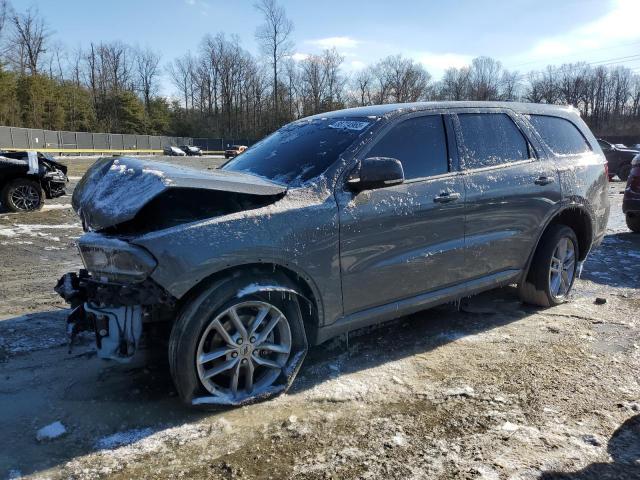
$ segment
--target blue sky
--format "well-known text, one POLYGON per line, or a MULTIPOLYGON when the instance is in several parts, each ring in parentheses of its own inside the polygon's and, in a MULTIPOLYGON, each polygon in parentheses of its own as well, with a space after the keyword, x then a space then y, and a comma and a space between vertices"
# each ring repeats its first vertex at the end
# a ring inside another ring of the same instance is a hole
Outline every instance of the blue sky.
MULTIPOLYGON (((389 54, 401 53, 417 60, 437 79, 447 66, 462 66, 475 56, 485 55, 500 59, 507 68, 523 71, 543 68, 546 64, 581 61, 595 62, 609 60, 640 72, 640 57, 621 58, 638 54, 640 43, 640 0, 460 0, 456 1, 382 0, 281 0, 295 26, 294 36, 296 59, 334 45, 345 56, 344 71, 349 72, 362 68, 389 54)), ((221 32, 238 34, 245 49, 257 54, 254 32, 261 19, 251 0, 45 0, 11 0, 17 11, 32 6, 37 7, 48 22, 56 41, 71 49, 94 42, 117 40, 144 47, 149 46, 161 53, 165 63, 189 50, 196 52, 203 35, 221 32)), ((164 94, 170 89, 165 79, 164 94)))

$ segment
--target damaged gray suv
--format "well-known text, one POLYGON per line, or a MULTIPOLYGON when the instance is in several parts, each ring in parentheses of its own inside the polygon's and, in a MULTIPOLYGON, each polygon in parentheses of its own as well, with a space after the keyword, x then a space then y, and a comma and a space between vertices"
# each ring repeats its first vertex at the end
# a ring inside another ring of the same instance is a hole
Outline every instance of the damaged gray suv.
POLYGON ((237 405, 277 395, 290 387, 310 344, 318 344, 337 335, 507 284, 517 284, 523 301, 546 308, 564 302, 572 287, 578 266, 602 239, 609 214, 606 162, 598 143, 573 108, 530 104, 446 102, 375 106, 331 112, 288 124, 215 171, 205 172, 131 158, 101 159, 90 168, 73 193, 73 205, 87 231, 78 243, 85 270, 63 276, 56 289, 74 307, 67 323, 71 335, 87 330, 95 333, 99 357, 127 362, 143 344, 161 342, 163 337, 149 333, 166 330, 171 374, 181 398, 189 404, 237 405))

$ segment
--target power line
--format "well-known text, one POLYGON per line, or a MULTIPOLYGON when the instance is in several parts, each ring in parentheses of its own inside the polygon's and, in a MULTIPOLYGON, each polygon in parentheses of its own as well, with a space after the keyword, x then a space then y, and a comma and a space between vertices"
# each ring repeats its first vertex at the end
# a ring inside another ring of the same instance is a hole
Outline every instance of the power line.
MULTIPOLYGON (((553 61, 565 58, 570 58, 569 54, 562 56, 555 57, 544 59, 546 60, 531 61, 518 64, 512 65, 512 68, 540 63, 546 62, 553 61)), ((598 49, 590 49, 591 52, 598 51, 609 50, 617 48, 621 48, 631 46, 640 45, 640 41, 632 43, 614 46, 597 48, 598 49)))
MULTIPOLYGON (((625 63, 628 63, 640 61, 640 54, 638 55, 633 55, 624 57, 620 57, 597 61, 591 62, 582 62, 560 68, 554 68, 551 72, 555 74, 562 73, 566 73, 584 68, 590 66, 624 66, 625 63), (609 63, 602 63, 607 62, 609 63)), ((535 70, 516 76, 516 80, 521 80, 534 75, 544 74, 548 72, 541 70, 535 70)))

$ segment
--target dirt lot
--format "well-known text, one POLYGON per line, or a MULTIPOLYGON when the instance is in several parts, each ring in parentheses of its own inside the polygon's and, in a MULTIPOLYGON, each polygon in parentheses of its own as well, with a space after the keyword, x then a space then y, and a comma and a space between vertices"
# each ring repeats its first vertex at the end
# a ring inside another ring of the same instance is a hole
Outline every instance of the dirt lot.
MULTIPOLYGON (((0 478, 32 477, 43 478, 278 478, 589 479, 640 479, 640 268, 640 236, 627 232, 620 210, 622 183, 611 182, 612 218, 603 246, 589 257, 569 303, 542 311, 519 304, 514 288, 506 288, 415 315, 313 348, 291 392, 275 400, 247 407, 216 412, 194 412, 181 407, 172 388, 165 359, 160 354, 134 365, 120 366, 97 360, 88 338, 68 355, 64 335, 65 306, 51 290, 60 274, 79 267, 74 241, 82 233, 67 196, 47 203, 44 211, 28 215, 0 214, 0 478), (37 430, 56 421, 62 422, 67 433, 53 440, 36 441, 37 430)), ((90 161, 76 158, 69 161, 72 188, 90 161)), ((214 168, 222 160, 205 158, 194 161, 200 168, 214 168)))

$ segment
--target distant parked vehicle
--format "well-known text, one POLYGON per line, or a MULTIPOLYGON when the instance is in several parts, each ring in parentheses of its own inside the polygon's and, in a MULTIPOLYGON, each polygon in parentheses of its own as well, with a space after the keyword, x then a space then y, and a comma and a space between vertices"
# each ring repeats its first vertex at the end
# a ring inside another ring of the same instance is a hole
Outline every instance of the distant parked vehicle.
POLYGON ((185 156, 187 155, 184 151, 177 147, 173 146, 168 146, 163 149, 165 155, 172 156, 185 156))
POLYGON ((628 228, 635 233, 640 233, 640 155, 636 155, 631 164, 632 168, 628 177, 625 191, 623 199, 623 213, 625 213, 626 221, 628 228))
POLYGON ((200 148, 195 146, 184 145, 179 148, 188 156, 200 156, 202 155, 202 151, 200 148))
POLYGON ((227 159, 235 157, 245 151, 248 147, 243 145, 234 145, 229 149, 225 150, 225 158, 227 159))
POLYGON ((41 153, 36 152, 18 151, 16 152, 0 152, 0 201, 5 208, 12 212, 16 212, 38 210, 43 206, 45 197, 49 199, 65 195, 65 186, 68 181, 67 174, 67 167, 41 153))
POLYGON ((607 160, 608 166, 608 170, 610 178, 616 175, 623 181, 626 181, 631 170, 631 162, 634 156, 640 153, 638 150, 627 148, 622 148, 603 139, 598 139, 598 142, 607 160))

